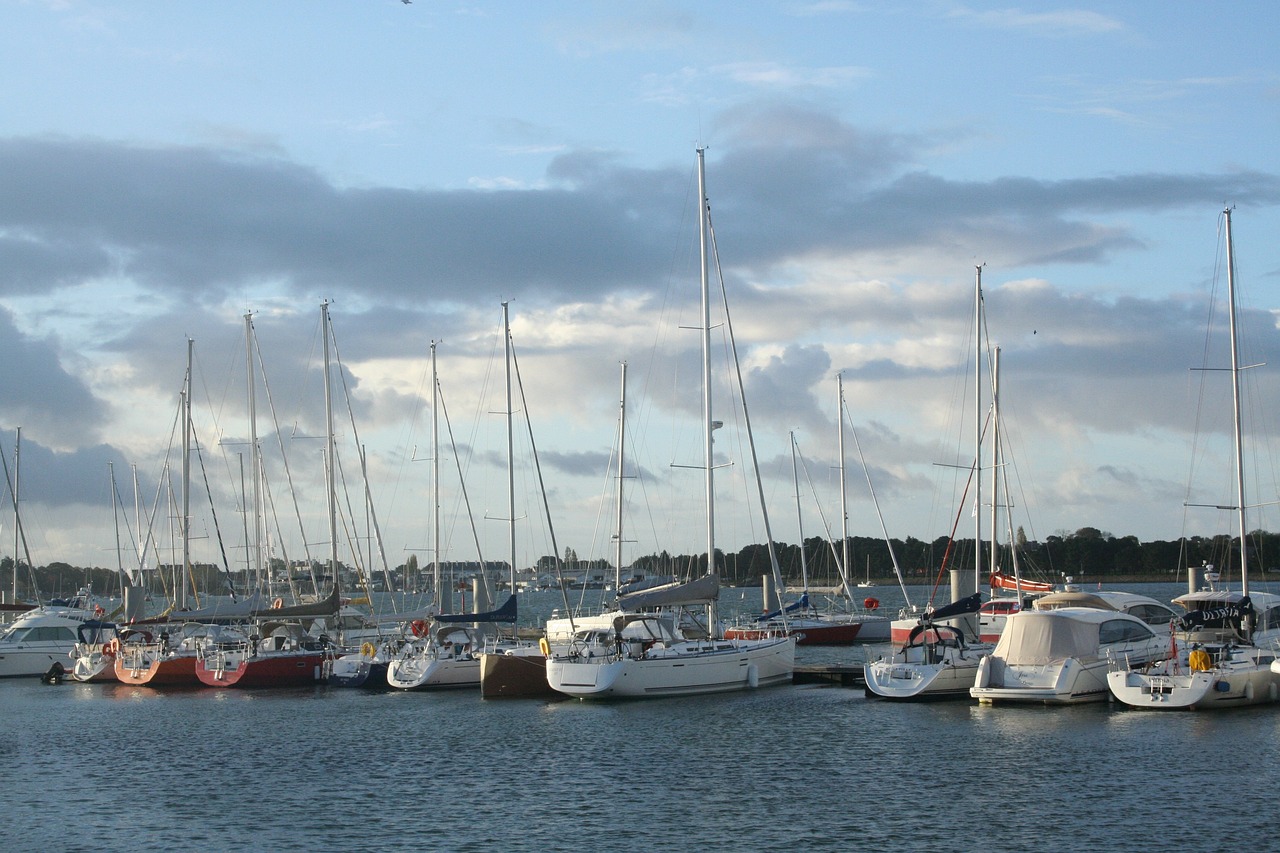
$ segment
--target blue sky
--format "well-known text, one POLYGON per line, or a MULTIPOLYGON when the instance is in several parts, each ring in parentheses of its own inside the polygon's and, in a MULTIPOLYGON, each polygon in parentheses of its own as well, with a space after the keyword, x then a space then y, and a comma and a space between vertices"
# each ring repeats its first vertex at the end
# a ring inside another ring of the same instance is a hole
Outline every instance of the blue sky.
MULTIPOLYGON (((988 324, 1002 351, 1002 385, 1019 522, 1038 537, 1088 526, 1147 539, 1231 530, 1226 514, 1182 506, 1230 499, 1220 381, 1205 380, 1214 402, 1199 418, 1203 361, 1220 367, 1221 329, 1206 339, 1211 298, 1221 298, 1221 209, 1233 204, 1247 362, 1280 365, 1276 327, 1280 177, 1276 156, 1280 71, 1274 48, 1280 13, 1274 3, 1206 4, 765 3, 194 3, 0 2, 0 179, 0 327, 9 345, 0 382, 0 426, 7 455, 23 427, 23 510, 33 560, 115 563, 107 464, 126 482, 135 466, 148 503, 163 469, 188 335, 196 340, 207 444, 223 529, 238 527, 238 462, 245 426, 243 314, 251 310, 309 526, 316 516, 318 420, 317 306, 329 300, 389 562, 428 548, 429 467, 417 462, 431 442, 425 362, 433 339, 476 514, 505 514, 505 476, 493 370, 501 300, 511 300, 513 331, 560 549, 610 556, 609 463, 616 424, 619 360, 631 364, 628 551, 699 550, 698 475, 670 466, 696 461, 696 336, 677 329, 695 316, 694 147, 707 146, 707 182, 777 539, 796 540, 787 432, 796 430, 829 520, 835 520, 834 375, 843 373, 849 407, 891 535, 933 538, 949 531, 959 501, 953 476, 937 466, 969 454, 973 402, 965 399, 974 265, 983 262, 988 324)), ((1274 366, 1248 372, 1251 504, 1276 499, 1267 443, 1276 426, 1274 366)), ((728 449, 719 544, 733 549, 762 535, 728 485, 749 460, 728 449)), ((849 461, 850 532, 880 534, 856 456, 849 461)), ((536 501, 521 497, 522 561, 549 551, 536 501)), ((470 535, 451 508, 446 557, 471 559, 470 535)), ((506 558, 502 523, 478 521, 487 558, 506 558)), ((816 510, 807 510, 806 534, 821 534, 816 510)), ((1276 527, 1260 509, 1250 526, 1276 527)))

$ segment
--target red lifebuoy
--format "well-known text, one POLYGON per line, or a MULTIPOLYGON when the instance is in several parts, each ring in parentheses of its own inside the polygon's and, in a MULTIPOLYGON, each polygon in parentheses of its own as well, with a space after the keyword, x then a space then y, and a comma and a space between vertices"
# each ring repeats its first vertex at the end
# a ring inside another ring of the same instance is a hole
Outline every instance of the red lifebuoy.
POLYGON ((873 610, 878 609, 880 602, 875 597, 869 597, 864 600, 864 607, 869 610, 873 610))
POLYGON ((118 654, 120 647, 120 641, 118 637, 114 637, 103 645, 103 654, 109 656, 115 656, 118 654))
POLYGON ((424 637, 427 635, 429 628, 427 623, 423 620, 413 620, 410 625, 413 634, 418 637, 424 637))

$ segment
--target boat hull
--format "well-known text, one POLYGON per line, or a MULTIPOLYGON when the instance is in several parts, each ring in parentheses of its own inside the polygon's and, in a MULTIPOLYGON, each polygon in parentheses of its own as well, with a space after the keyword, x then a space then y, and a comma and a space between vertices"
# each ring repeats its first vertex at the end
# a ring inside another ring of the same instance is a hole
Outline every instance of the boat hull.
MULTIPOLYGON (((890 621, 887 617, 871 616, 854 616, 848 619, 788 619, 786 635, 795 637, 798 645, 829 646, 864 644, 887 642, 890 637, 890 621)), ((782 635, 783 630, 780 623, 775 626, 735 626, 725 630, 724 637, 731 640, 762 640, 782 635)))
POLYGON ((197 686, 200 682, 196 675, 197 655, 193 652, 176 654, 160 655, 149 655, 133 657, 124 653, 116 659, 115 670, 116 678, 121 683, 136 686, 160 687, 165 686, 197 686))
POLYGON ((325 654, 319 651, 307 651, 295 653, 283 653, 221 661, 216 658, 203 658, 198 660, 195 667, 196 676, 201 684, 212 687, 225 688, 262 688, 304 686, 313 685, 322 681, 322 670, 325 654))
POLYGON ((552 658, 547 661, 547 681, 557 692, 579 699, 647 698, 721 693, 790 683, 793 679, 796 638, 788 637, 756 642, 719 641, 712 643, 685 643, 674 649, 652 649, 640 657, 611 657, 594 660, 577 658, 552 658))
POLYGON ((94 651, 87 654, 82 654, 76 658, 71 674, 74 679, 81 682, 97 683, 118 681, 114 669, 116 656, 98 651, 94 651))
POLYGON ((480 687, 480 662, 478 658, 436 658, 428 656, 410 656, 391 661, 388 667, 386 679, 390 687, 401 690, 471 689, 480 687))
POLYGON ((1128 707, 1149 710, 1205 710, 1273 703, 1280 697, 1280 672, 1275 671, 1276 662, 1272 654, 1259 649, 1238 649, 1229 660, 1210 669, 1193 671, 1184 661, 1175 666, 1169 660, 1144 671, 1119 670, 1108 673, 1108 686, 1113 697, 1128 707))
POLYGON ((562 694, 551 687, 547 679, 547 657, 535 649, 527 653, 484 653, 479 661, 481 665, 480 684, 482 698, 564 698, 562 694))

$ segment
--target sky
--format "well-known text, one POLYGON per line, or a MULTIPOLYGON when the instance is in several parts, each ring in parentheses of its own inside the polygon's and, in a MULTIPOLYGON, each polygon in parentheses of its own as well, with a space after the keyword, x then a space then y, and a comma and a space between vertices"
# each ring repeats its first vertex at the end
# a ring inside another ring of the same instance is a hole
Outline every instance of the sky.
MULTIPOLYGON (((17 476, 26 552, 36 564, 127 565, 145 529, 171 550, 187 340, 194 340, 191 400, 198 453, 191 513, 195 559, 246 561, 250 417, 245 314, 253 316, 256 423, 279 553, 326 555, 322 302, 331 316, 343 547, 386 559, 507 559, 514 526, 520 565, 553 551, 614 558, 621 362, 627 365, 623 556, 703 550, 700 394, 696 152, 704 147, 707 195, 773 538, 786 542, 840 531, 837 374, 845 390, 845 475, 849 534, 929 539, 973 530, 973 494, 962 491, 974 454, 974 271, 981 265, 986 329, 1000 351, 1001 523, 1040 538, 1088 527, 1145 541, 1233 531, 1232 513, 1187 505, 1234 503, 1222 213, 1231 206, 1242 361, 1244 393, 1248 526, 1275 529, 1276 470, 1266 450, 1277 429, 1280 131, 1280 6, 1244 1, 1224 15, 1212 4, 951 2, 334 2, 114 3, 75 0, 0 0, 0 339, 0 450, 17 476), (519 372, 512 459, 517 498, 508 499, 501 304, 506 302, 519 372), (433 341, 450 436, 433 451, 430 354, 433 341), (435 459, 440 459, 441 533, 435 537, 435 459)), ((717 546, 731 550, 764 539, 748 444, 729 432, 743 417, 717 381, 717 546)), ((0 555, 15 551, 11 506, 0 514, 0 555)), ((716 358, 724 354, 729 326, 713 318, 716 358)))

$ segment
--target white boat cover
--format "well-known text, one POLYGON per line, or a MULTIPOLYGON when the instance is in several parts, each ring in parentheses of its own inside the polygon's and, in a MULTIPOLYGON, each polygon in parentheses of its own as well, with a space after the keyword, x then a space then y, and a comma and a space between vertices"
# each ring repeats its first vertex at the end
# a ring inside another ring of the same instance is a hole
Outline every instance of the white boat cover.
MULTIPOLYGON (((992 655, 1008 665, 1044 665, 1059 662, 1067 658, 1090 658, 1099 655, 1099 632, 1100 620, 1080 617, 1060 610, 1052 611, 1023 611, 1009 618, 992 655)), ((1104 616, 1106 611, 1093 611, 1104 616)))

